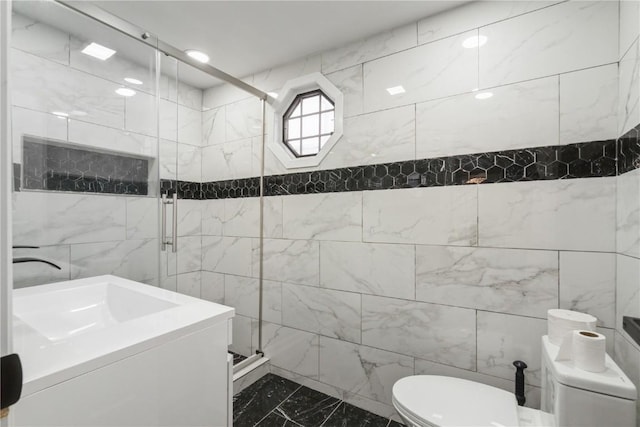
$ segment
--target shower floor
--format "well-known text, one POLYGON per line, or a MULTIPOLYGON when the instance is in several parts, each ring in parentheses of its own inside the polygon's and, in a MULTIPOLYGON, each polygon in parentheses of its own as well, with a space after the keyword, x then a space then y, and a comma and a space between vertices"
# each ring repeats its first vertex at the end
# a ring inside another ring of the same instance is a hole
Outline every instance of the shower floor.
POLYGON ((247 357, 233 352, 231 351, 229 351, 229 355, 230 353, 233 357, 233 365, 235 365, 241 362, 246 359, 247 359, 247 357))

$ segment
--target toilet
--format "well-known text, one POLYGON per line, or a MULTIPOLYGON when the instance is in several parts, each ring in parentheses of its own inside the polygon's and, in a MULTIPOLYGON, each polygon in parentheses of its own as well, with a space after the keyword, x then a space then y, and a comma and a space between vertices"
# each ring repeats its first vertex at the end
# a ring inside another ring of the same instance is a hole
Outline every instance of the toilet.
POLYGON ((520 426, 571 427, 575 426, 592 427, 634 427, 636 423, 636 406, 637 392, 635 386, 610 357, 606 354, 606 371, 599 373, 588 372, 575 367, 570 360, 555 361, 559 347, 551 343, 547 336, 542 336, 542 362, 541 377, 542 381, 541 410, 518 406, 514 393, 480 383, 452 377, 432 375, 420 375, 405 377, 396 382, 393 387, 393 405, 408 427, 488 426, 493 427, 520 426))

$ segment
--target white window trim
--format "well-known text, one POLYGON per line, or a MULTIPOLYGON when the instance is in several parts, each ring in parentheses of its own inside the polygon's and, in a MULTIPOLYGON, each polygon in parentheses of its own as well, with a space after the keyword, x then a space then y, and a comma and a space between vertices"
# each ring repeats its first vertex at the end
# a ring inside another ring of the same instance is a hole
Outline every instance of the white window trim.
POLYGON ((308 75, 288 81, 281 91, 277 101, 273 103, 274 115, 273 135, 267 142, 267 146, 287 169, 301 168, 318 166, 342 136, 343 132, 343 93, 320 73, 313 73, 308 75), (334 126, 334 132, 319 152, 315 156, 296 157, 283 141, 283 116, 291 104, 299 94, 308 92, 319 89, 333 101, 335 109, 334 126))

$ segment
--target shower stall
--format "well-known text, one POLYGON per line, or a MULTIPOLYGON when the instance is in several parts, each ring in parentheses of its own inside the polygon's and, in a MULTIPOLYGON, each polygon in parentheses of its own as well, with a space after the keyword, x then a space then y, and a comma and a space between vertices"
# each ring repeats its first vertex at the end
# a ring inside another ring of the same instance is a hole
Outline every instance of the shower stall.
POLYGON ((262 222, 262 176, 265 93, 207 64, 199 62, 149 32, 87 3, 75 2, 28 1, 12 3, 9 67, 13 190, 12 198, 13 288, 18 288, 73 279, 110 274, 234 307, 245 316, 234 326, 232 350, 242 362, 236 368, 245 369, 262 357, 262 280, 261 276, 262 222), (254 177, 253 184, 236 196, 256 196, 239 204, 228 189, 231 179, 254 177), (234 161, 234 153, 220 150, 221 143, 238 140, 237 149, 251 151, 251 163, 234 161), (241 112, 219 107, 231 96, 245 104, 241 112))

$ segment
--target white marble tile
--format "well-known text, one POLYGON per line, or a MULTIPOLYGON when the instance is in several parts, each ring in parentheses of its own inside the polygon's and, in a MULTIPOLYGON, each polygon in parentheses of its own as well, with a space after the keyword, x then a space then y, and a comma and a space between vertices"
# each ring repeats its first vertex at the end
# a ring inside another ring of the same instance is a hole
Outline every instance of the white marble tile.
POLYGON ((203 146, 221 144, 226 142, 226 110, 223 106, 218 108, 206 110, 202 112, 202 126, 203 146))
POLYGON ((202 111, 192 109, 179 104, 178 107, 178 130, 177 132, 178 142, 191 145, 200 146, 203 144, 202 130, 202 111))
POLYGON ((278 90, 284 86, 288 80, 289 80, 315 72, 321 72, 321 60, 320 55, 315 55, 300 59, 286 64, 265 70, 253 75, 253 86, 267 92, 278 90))
POLYGON ((622 58, 640 34, 640 3, 635 0, 622 0, 620 3, 620 12, 619 49, 619 58, 622 58))
POLYGON ((43 112, 50 112, 57 111, 69 113, 77 110, 87 114, 82 116, 84 121, 122 129, 124 125, 124 98, 115 93, 118 85, 80 71, 69 68, 57 63, 16 50, 12 48, 11 52, 12 68, 12 101, 13 105, 43 112))
POLYGON ((123 97, 125 104, 125 130, 134 132, 154 137, 158 135, 159 118, 156 112, 156 96, 140 92, 131 97, 123 97))
POLYGON ((160 99, 158 112, 159 128, 160 138, 172 141, 178 141, 178 104, 164 99, 160 99))
POLYGON ((202 236, 202 266, 204 270, 222 273, 244 276, 251 276, 252 262, 252 239, 239 237, 224 237, 202 236))
MULTIPOLYGON (((259 237, 260 229, 260 199, 254 197, 250 198, 245 198, 225 199, 223 235, 230 236, 259 237)), ((264 200, 264 236, 273 238, 282 237, 282 197, 266 197, 264 200)))
POLYGON ((226 180, 251 177, 254 176, 252 165, 253 158, 252 149, 252 139, 248 138, 222 144, 204 147, 202 150, 202 178, 203 182, 226 180))
POLYGON ((361 328, 361 295, 354 293, 337 291, 310 286, 295 285, 282 283, 282 324, 326 336, 337 338, 345 341, 360 342, 361 328))
POLYGON ((122 34, 111 32, 108 40, 102 41, 87 39, 79 39, 72 35, 70 44, 69 65, 74 68, 116 83, 123 87, 128 87, 139 93, 143 92, 155 95, 156 91, 155 67, 156 51, 151 47, 141 43, 131 44, 128 37, 122 34), (127 57, 118 51, 106 61, 81 53, 84 48, 94 41, 101 43, 106 47, 118 50, 118 45, 127 44, 128 48, 127 57), (135 78, 143 83, 137 86, 126 82, 123 78, 135 78), (130 59, 135 57, 135 62, 130 59))
POLYGON ((613 355, 615 348, 615 329, 610 328, 596 327, 596 331, 601 334, 605 336, 606 340, 605 347, 607 354, 613 355))
POLYGON ((226 141, 233 141, 260 135, 262 128, 262 124, 261 101, 255 98, 252 98, 247 100, 234 103, 226 106, 226 141))
POLYGON ((362 192, 346 192, 344 193, 332 193, 297 195, 288 196, 283 199, 283 237, 293 239, 336 240, 345 241, 362 241, 362 192))
POLYGON ((346 118, 363 113, 363 66, 360 64, 355 66, 331 73, 325 76, 341 91, 344 97, 344 117, 346 118))
POLYGON ((168 269, 169 275, 173 275, 198 271, 202 269, 201 255, 202 251, 201 236, 183 236, 178 238, 178 249, 176 253, 172 252, 171 247, 167 245, 168 257, 168 269))
POLYGON ((435 244, 460 245, 464 246, 475 245, 477 240, 477 190, 475 186, 459 186, 455 187, 437 187, 414 189, 368 191, 363 193, 363 240, 370 242, 435 244))
POLYGON ((467 369, 475 369, 476 357, 476 310, 418 302, 366 295, 362 295, 362 343, 374 347, 467 369))
POLYGON ((560 249, 590 251, 615 251, 615 178, 584 179, 507 183, 496 185, 479 185, 478 199, 479 246, 545 249, 560 249))
MULTIPOLYGON (((262 349, 269 358, 273 366, 285 369, 314 379, 318 379, 319 351, 319 339, 318 335, 303 331, 282 326, 267 322, 263 322, 263 347, 262 349)), ((254 333, 253 346, 257 349, 257 332, 254 333)))
POLYGON ((547 333, 547 324, 546 319, 540 319, 479 311, 477 311, 477 372, 499 377, 510 380, 514 378, 514 369, 512 364, 514 360, 522 360, 528 365, 526 382, 532 385, 540 386, 541 354, 541 337, 547 333))
POLYGON ((225 295, 224 280, 224 274, 205 271, 201 271, 201 293, 200 297, 203 299, 221 304, 224 304, 225 295))
POLYGON ((443 99, 421 103, 416 106, 416 158, 426 158, 493 151, 558 144, 558 125, 559 108, 558 77, 556 76, 491 89, 492 97, 487 99, 476 99, 476 93, 471 92, 443 99))
POLYGON ((252 344, 252 320, 247 317, 239 315, 235 315, 232 320, 232 343, 229 347, 229 350, 247 357, 253 355, 252 344))
POLYGON ((363 39, 339 48, 331 50, 322 54, 322 73, 329 73, 340 70, 378 58, 385 56, 416 46, 417 42, 416 29, 416 24, 412 23, 404 26, 380 33, 371 37, 363 39))
POLYGON ((640 259, 618 254, 616 258, 616 329, 623 332, 622 322, 623 316, 640 317, 640 259))
MULTIPOLYGON (((237 314, 257 319, 259 314, 259 280, 254 278, 230 275, 225 275, 224 280, 224 304, 234 308, 237 314)), ((263 317, 264 321, 282 324, 282 286, 280 282, 264 280, 263 283, 263 317)))
MULTIPOLYGON (((202 205, 200 200, 179 199, 178 204, 178 236, 194 236, 202 234, 202 205)), ((170 206, 167 210, 169 214, 170 206)))
POLYGON ((471 248, 436 246, 416 246, 416 299, 437 304, 445 304, 478 309, 546 318, 548 308, 558 308, 558 254, 554 251, 540 251, 484 248, 471 248))
POLYGON ((125 198, 121 197, 69 194, 50 192, 15 192, 13 196, 13 244, 18 245, 30 245, 43 246, 63 244, 124 240, 126 236, 126 217, 125 198))
POLYGON ((160 139, 159 144, 159 160, 158 158, 159 175, 161 179, 168 179, 175 180, 177 179, 178 165, 178 144, 174 141, 164 139, 160 139))
POLYGON ((489 87, 562 73, 604 64, 612 63, 617 61, 618 2, 600 1, 602 2, 566 2, 481 28, 480 34, 486 36, 488 40, 484 46, 480 47, 480 88, 489 87))
POLYGON ((364 111, 369 112, 468 92, 477 87, 478 75, 478 58, 477 49, 465 49, 461 43, 466 39, 477 34, 476 30, 398 53, 364 64, 364 111), (386 89, 401 86, 406 91, 392 96, 386 89))
MULTIPOLYGON (((307 285, 319 285, 319 242, 310 240, 299 240, 265 239, 264 244, 263 262, 264 266, 264 279, 307 285)), ((258 277, 260 250, 256 239, 253 244, 253 266, 252 271, 254 277, 258 277)))
POLYGON ((363 115, 346 119, 344 123, 344 134, 322 163, 322 168, 336 168, 366 164, 374 164, 415 159, 416 122, 414 106, 406 106, 363 115))
POLYGON ((202 178, 201 163, 202 165, 202 148, 200 147, 181 143, 177 143, 177 179, 183 181, 201 182, 202 178))
MULTIPOLYGON (((621 333, 615 332, 615 350, 612 356, 618 365, 634 384, 637 388, 640 384, 640 350, 631 338, 626 335, 626 332, 621 333)), ((640 407, 637 405, 636 416, 640 415, 640 407)))
POLYGON ((11 18, 11 46, 21 50, 65 65, 69 63, 69 34, 44 23, 16 12, 14 11, 11 18))
POLYGON ((61 119, 52 114, 44 113, 12 106, 11 127, 13 145, 12 149, 13 163, 22 163, 22 139, 24 135, 28 135, 55 139, 63 141, 67 141, 67 126, 68 120, 61 119))
POLYGON ((158 229, 160 208, 158 199, 154 197, 132 197, 126 199, 126 239, 149 239, 158 237, 158 229))
POLYGON ((71 119, 68 122, 68 140, 73 143, 105 150, 118 152, 153 158, 157 157, 158 153, 158 144, 156 138, 124 130, 107 127, 84 122, 79 120, 71 119))
POLYGON ((618 123, 619 135, 621 136, 634 127, 640 122, 640 110, 639 106, 640 96, 640 39, 637 39, 619 62, 619 85, 618 106, 619 118, 618 123))
POLYGON ((204 200, 199 202, 202 204, 202 235, 210 235, 221 236, 223 232, 224 214, 225 199, 219 199, 217 200, 204 200))
POLYGON ((345 402, 385 418, 391 419, 399 423, 404 422, 400 419, 399 415, 393 406, 376 400, 370 399, 355 393, 347 393, 344 398, 345 402))
POLYGON ((616 224, 617 230, 617 252, 620 253, 640 258, 640 169, 622 174, 617 179, 617 198, 616 196, 617 208, 616 212, 617 218, 616 224))
POLYGON ((13 288, 20 288, 62 281, 70 279, 71 268, 70 261, 70 250, 68 245, 52 246, 41 247, 37 249, 15 249, 11 252, 14 258, 23 257, 36 257, 54 263, 60 267, 60 271, 44 263, 25 263, 13 264, 12 274, 13 276, 13 288))
POLYGON ((617 138, 618 74, 618 67, 616 63, 603 66, 560 75, 560 143, 564 144, 617 138))
MULTIPOLYGON (((203 109, 210 109, 215 108, 243 100, 254 98, 250 94, 236 87, 229 84, 222 83, 222 84, 207 89, 203 91, 203 109)), ((252 85, 253 81, 253 76, 241 78, 241 80, 252 85)))
POLYGON ((560 252, 560 308, 588 313, 598 318, 598 325, 613 328, 615 325, 616 255, 611 253, 560 252))
POLYGON ((507 19, 558 3, 560 1, 520 1, 496 1, 470 2, 459 7, 430 16, 418 22, 418 43, 423 44, 437 40, 507 19))
POLYGON ((402 378, 413 375, 414 361, 412 357, 402 355, 365 346, 345 342, 320 336, 320 356, 319 379, 323 382, 340 388, 384 403, 391 404, 393 383, 402 378))
POLYGON ((136 281, 149 281, 157 278, 159 271, 157 257, 158 243, 156 239, 146 239, 144 240, 126 240, 111 242, 79 244, 70 246, 71 279, 75 279, 110 274, 136 281))
MULTIPOLYGON (((198 111, 202 109, 203 90, 187 84, 183 82, 179 82, 177 92, 177 102, 181 105, 198 111)), ((187 64, 183 66, 188 67, 187 64)))
POLYGON ((320 286, 322 287, 354 292, 407 299, 415 299, 415 247, 411 245, 379 244, 352 242, 334 242, 328 241, 320 243, 320 286))
POLYGON ((176 275, 177 283, 177 292, 179 293, 197 298, 200 298, 201 292, 201 271, 181 274, 176 275))

